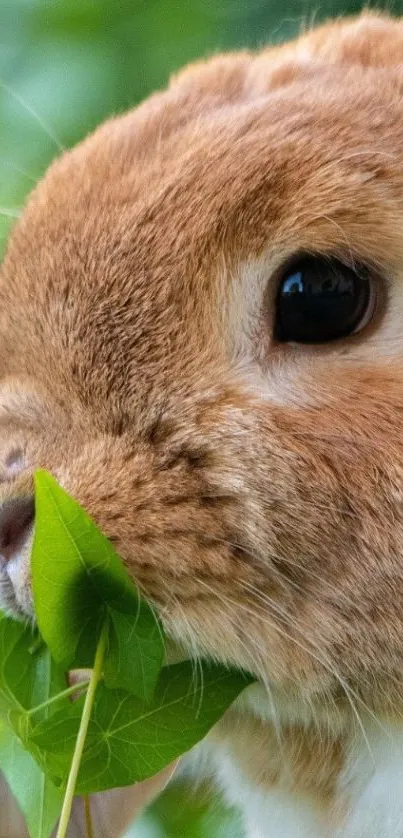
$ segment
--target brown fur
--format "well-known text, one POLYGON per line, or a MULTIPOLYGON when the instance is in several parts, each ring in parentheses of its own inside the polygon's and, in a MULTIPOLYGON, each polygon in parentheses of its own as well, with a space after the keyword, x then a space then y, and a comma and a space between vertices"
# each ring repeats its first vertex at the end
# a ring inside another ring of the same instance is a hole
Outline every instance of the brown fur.
MULTIPOLYGON (((0 281, 0 370, 4 393, 0 407, 4 458, 14 448, 24 447, 27 465, 24 475, 4 484, 5 496, 25 490, 34 467, 49 468, 110 536, 142 590, 156 603, 169 633, 190 651, 246 667, 297 699, 312 722, 283 727, 294 771, 292 785, 330 800, 344 756, 343 724, 324 741, 319 721, 322 706, 336 704, 350 731, 353 721, 346 685, 377 713, 403 715, 403 292, 401 275, 403 255, 403 23, 367 13, 356 20, 329 24, 283 47, 215 58, 188 68, 173 79, 171 86, 128 114, 106 123, 82 144, 56 161, 33 193, 9 243, 0 281), (274 344, 271 333, 276 272, 287 257, 298 251, 342 255, 371 264, 379 274, 382 304, 373 324, 362 333, 332 346, 309 348, 274 344), (253 301, 242 266, 255 260, 268 265, 266 283, 258 290, 249 331, 239 332, 253 301)), ((256 748, 258 721, 240 714, 231 748, 257 784, 283 782, 273 730, 266 728, 266 748, 256 748)), ((226 720, 221 735, 231 739, 226 720)))

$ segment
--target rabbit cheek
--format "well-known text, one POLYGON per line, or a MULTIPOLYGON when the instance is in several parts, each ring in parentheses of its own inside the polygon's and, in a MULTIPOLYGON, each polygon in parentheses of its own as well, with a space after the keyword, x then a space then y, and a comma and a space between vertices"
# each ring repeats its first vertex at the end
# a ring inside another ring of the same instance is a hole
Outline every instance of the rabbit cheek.
POLYGON ((290 493, 288 525, 285 513, 277 526, 286 535, 292 550, 283 552, 283 570, 294 562, 300 574, 297 584, 302 585, 298 622, 299 640, 309 647, 337 677, 356 684, 368 703, 387 709, 403 704, 402 664, 403 660, 403 568, 401 557, 403 538, 403 433, 401 419, 403 412, 403 380, 398 365, 348 369, 335 365, 311 384, 310 391, 316 393, 317 407, 278 410, 276 418, 284 449, 295 457, 295 467, 287 477, 290 493))

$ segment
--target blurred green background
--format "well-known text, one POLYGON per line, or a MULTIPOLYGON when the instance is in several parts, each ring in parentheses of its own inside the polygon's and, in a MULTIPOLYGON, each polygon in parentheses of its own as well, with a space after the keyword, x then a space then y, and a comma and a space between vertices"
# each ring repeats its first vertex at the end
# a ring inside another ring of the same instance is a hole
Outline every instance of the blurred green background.
MULTIPOLYGON (((74 144, 106 117, 134 105, 156 88, 164 86, 172 72, 190 60, 226 49, 282 41, 325 17, 358 11, 364 4, 358 0, 200 0, 40 0, 0 0, 0 251, 4 246, 9 226, 20 211, 25 197, 60 148, 74 144)), ((183 783, 176 782, 132 829, 130 838, 239 838, 240 832, 236 816, 223 810, 222 805, 204 789, 190 792, 183 783)), ((396 13, 403 10, 402 1, 375 4, 396 13)))

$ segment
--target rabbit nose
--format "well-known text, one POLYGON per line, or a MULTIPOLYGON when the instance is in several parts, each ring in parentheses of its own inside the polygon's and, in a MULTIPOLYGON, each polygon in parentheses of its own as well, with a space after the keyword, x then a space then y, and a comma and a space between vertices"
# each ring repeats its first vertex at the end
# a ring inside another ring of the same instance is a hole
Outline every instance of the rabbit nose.
POLYGON ((34 520, 34 498, 30 496, 23 496, 25 497, 12 498, 4 502, 0 509, 0 564, 8 563, 15 556, 22 547, 29 533, 34 520))

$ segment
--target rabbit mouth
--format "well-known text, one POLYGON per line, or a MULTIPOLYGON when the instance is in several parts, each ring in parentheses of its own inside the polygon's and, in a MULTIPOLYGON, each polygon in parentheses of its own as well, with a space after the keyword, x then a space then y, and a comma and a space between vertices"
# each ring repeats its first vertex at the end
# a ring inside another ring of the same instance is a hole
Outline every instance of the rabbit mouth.
POLYGON ((20 620, 25 619, 30 615, 26 613, 20 604, 17 598, 13 583, 7 571, 3 569, 0 572, 0 608, 6 616, 13 617, 20 620))
POLYGON ((34 529, 31 517, 25 509, 24 514, 19 522, 18 534, 11 547, 9 539, 2 538, 0 542, 0 609, 10 616, 20 619, 28 619, 32 620, 34 612, 30 580, 30 559, 33 545, 34 529))

